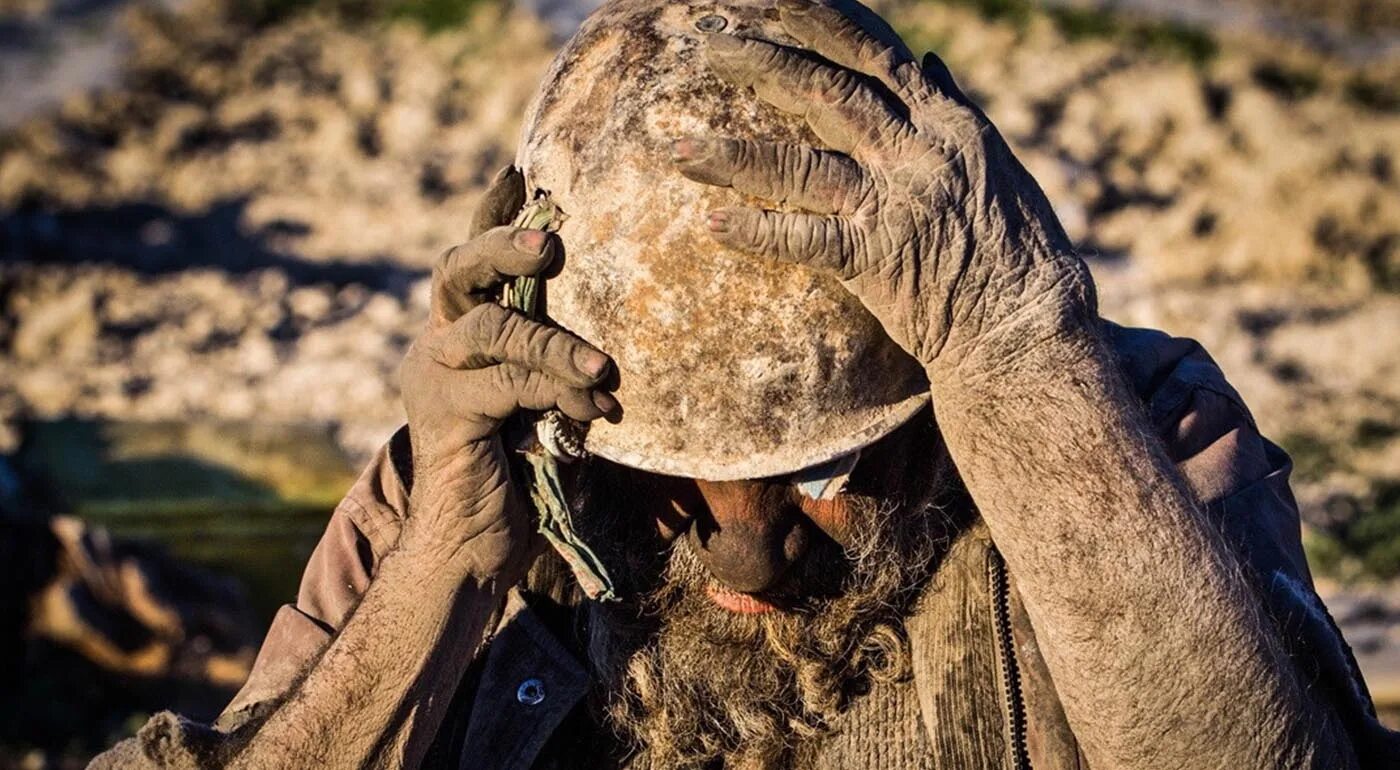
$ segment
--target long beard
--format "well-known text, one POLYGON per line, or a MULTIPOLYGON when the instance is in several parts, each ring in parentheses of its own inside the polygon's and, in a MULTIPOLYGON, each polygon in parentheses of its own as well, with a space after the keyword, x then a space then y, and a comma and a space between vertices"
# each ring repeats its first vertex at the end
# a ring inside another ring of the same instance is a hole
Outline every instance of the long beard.
POLYGON ((651 559, 631 547, 630 575, 657 574, 652 588, 623 603, 596 606, 590 627, 589 657, 599 686, 595 711, 622 742, 645 755, 635 767, 702 768, 719 763, 731 768, 776 768, 790 765, 798 747, 828 730, 849 701, 878 683, 907 677, 911 658, 902 626, 957 526, 945 507, 925 498, 914 504, 860 497, 851 502, 860 538, 843 549, 833 543, 807 556, 797 569, 803 597, 793 609, 756 615, 737 615, 715 605, 705 594, 713 579, 683 539, 667 551, 651 551, 651 559))

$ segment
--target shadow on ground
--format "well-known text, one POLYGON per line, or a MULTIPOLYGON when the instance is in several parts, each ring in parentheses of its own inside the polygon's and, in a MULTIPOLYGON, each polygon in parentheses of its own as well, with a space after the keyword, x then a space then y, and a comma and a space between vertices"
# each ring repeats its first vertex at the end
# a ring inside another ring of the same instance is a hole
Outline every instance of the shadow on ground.
POLYGON ((232 274, 244 274, 271 268, 282 271, 295 285, 328 284, 339 287, 354 284, 402 297, 427 271, 404 267, 390 259, 310 261, 277 247, 276 241, 309 232, 309 225, 291 220, 278 220, 250 232, 244 225, 248 198, 221 201, 196 214, 180 213, 160 204, 141 202, 67 210, 31 205, 0 214, 0 261, 72 264, 104 264, 124 267, 144 275, 161 275, 208 267, 232 274))

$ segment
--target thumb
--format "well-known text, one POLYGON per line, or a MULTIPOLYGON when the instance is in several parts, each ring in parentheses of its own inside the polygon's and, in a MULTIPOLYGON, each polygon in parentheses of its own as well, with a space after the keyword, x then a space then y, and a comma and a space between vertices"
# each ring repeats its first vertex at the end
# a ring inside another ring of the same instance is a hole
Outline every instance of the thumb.
POLYGON ((924 76, 937 91, 958 104, 967 105, 971 102, 956 83, 950 71, 942 59, 932 52, 928 52, 923 56, 921 69, 924 76))
POLYGON ((523 174, 513 166, 506 166, 497 173, 478 204, 471 221, 469 236, 475 237, 495 227, 510 224, 526 201, 525 183, 523 174))

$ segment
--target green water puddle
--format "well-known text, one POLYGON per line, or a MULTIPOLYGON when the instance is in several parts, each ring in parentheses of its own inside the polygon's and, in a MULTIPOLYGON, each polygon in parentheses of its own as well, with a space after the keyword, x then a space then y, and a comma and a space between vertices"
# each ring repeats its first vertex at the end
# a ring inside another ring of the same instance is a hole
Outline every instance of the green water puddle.
POLYGON ((279 604, 293 600, 302 569, 324 527, 329 514, 352 483, 356 472, 327 427, 247 423, 107 422, 64 420, 27 425, 25 442, 15 462, 19 469, 44 495, 45 508, 74 514, 119 536, 156 541, 178 557, 235 577, 243 583, 260 618, 266 623, 279 604))

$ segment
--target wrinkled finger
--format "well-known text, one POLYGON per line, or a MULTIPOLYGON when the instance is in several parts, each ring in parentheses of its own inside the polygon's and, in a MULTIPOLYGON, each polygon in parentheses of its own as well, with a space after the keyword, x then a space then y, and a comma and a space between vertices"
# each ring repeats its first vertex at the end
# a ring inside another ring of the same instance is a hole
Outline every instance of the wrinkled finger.
POLYGON ((711 185, 727 187, 783 205, 790 205, 821 214, 852 213, 868 195, 871 182, 858 164, 848 156, 797 145, 726 138, 712 139, 694 137, 678 140, 672 144, 672 155, 681 173, 693 180, 711 185))
POLYGON ((507 166, 499 171, 484 194, 473 215, 469 230, 469 237, 475 237, 495 227, 512 223, 526 201, 526 192, 523 174, 513 166, 507 166))
POLYGON ((557 252, 556 236, 540 230, 519 229, 508 225, 493 228, 465 243, 451 248, 440 257, 433 271, 432 310, 434 318, 444 323, 450 323, 472 308, 489 299, 485 293, 518 276, 535 275, 545 270, 553 261, 557 252))
POLYGON ((709 63, 720 76, 741 87, 752 87, 759 97, 779 108, 802 116, 822 141, 834 149, 858 158, 868 151, 877 151, 893 147, 912 131, 912 126, 890 103, 867 84, 863 76, 844 68, 834 67, 801 52, 762 41, 721 34, 707 34, 709 63))
POLYGON ((541 411, 557 408, 571 418, 585 422, 616 414, 620 407, 614 397, 603 391, 574 387, 543 372, 512 364, 502 364, 488 369, 452 373, 458 376, 448 392, 454 401, 454 408, 461 414, 477 414, 496 419, 503 419, 521 409, 541 411))
POLYGON ((538 274, 547 268, 554 259, 556 251, 556 236, 542 230, 521 229, 506 225, 493 228, 463 244, 453 247, 443 254, 435 268, 445 288, 463 292, 476 292, 494 288, 516 277, 538 274))
POLYGON ((856 269, 856 256, 862 237, 854 222, 847 217, 783 213, 743 207, 719 209, 710 213, 706 226, 716 240, 733 248, 778 260, 830 271, 843 280, 854 277, 856 269))
POLYGON ((531 320, 523 315, 494 303, 485 303, 471 310, 448 327, 432 333, 425 338, 425 349, 438 364, 455 369, 477 369, 504 363, 508 363, 543 372, 571 386, 587 388, 596 385, 609 370, 610 358, 573 334, 553 326, 531 320))
POLYGON ((781 0, 779 6, 783 27, 806 48, 838 64, 878 79, 898 95, 905 96, 916 89, 920 73, 916 60, 897 34, 877 16, 858 3, 843 2, 840 9, 808 0, 781 0))

